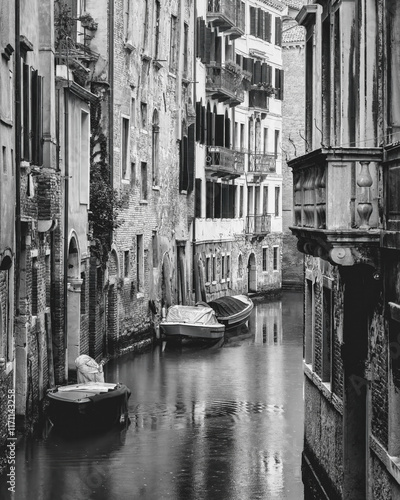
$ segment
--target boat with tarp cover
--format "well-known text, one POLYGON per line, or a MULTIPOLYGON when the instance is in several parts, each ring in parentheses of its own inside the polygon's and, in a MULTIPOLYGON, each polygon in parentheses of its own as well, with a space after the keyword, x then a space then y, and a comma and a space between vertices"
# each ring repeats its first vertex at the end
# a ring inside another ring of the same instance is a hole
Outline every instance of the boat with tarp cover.
POLYGON ((185 339, 217 340, 224 337, 225 325, 218 323, 214 310, 207 305, 185 306, 187 305, 175 305, 168 308, 166 316, 160 323, 160 329, 166 338, 185 339))

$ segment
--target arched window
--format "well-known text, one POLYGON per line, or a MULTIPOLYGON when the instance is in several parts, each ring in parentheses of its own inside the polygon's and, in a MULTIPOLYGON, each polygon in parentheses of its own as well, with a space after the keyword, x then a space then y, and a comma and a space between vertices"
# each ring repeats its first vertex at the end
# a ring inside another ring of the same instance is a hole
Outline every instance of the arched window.
POLYGON ((157 186, 159 183, 159 118, 157 109, 155 109, 153 113, 152 124, 152 180, 153 186, 157 186))

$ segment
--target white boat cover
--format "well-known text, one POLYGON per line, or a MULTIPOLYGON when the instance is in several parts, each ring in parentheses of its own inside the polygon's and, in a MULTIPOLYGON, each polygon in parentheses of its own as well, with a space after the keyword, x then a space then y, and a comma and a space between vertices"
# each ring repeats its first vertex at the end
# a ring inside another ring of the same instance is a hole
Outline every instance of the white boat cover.
POLYGON ((188 323, 192 324, 213 325, 220 325, 216 318, 215 313, 213 309, 209 307, 193 306, 188 306, 176 305, 170 307, 167 312, 166 322, 177 323, 188 323))
POLYGON ((104 383, 104 377, 103 368, 102 364, 98 364, 94 359, 87 355, 81 355, 76 358, 75 363, 77 370, 77 382, 80 383, 95 382, 99 382, 104 383))

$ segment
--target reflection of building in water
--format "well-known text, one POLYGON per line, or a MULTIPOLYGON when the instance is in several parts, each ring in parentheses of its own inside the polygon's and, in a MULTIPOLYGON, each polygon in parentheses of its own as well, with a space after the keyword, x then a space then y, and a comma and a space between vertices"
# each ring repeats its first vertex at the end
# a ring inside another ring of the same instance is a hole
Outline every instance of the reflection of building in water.
POLYGON ((252 318, 252 328, 255 333, 255 344, 280 345, 282 342, 282 305, 281 301, 271 302, 268 308, 255 308, 255 312, 252 318))

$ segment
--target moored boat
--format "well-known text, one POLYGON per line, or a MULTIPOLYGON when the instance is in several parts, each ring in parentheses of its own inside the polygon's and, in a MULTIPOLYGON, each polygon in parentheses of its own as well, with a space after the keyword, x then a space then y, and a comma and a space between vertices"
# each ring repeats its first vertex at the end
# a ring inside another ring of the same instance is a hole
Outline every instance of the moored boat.
POLYGON ((207 303, 215 312, 218 322, 224 324, 227 330, 235 328, 243 324, 247 321, 254 306, 253 301, 245 295, 236 295, 234 296, 223 296, 207 303))
POLYGON ((125 385, 117 383, 91 382, 56 387, 48 391, 47 396, 48 404, 47 415, 51 423, 57 428, 62 431, 84 432, 104 430, 112 427, 127 418, 128 406, 128 400, 130 395, 130 391, 125 385))
POLYGON ((214 310, 206 305, 187 306, 183 305, 175 305, 169 307, 165 318, 161 321, 160 326, 161 330, 165 337, 170 338, 182 339, 187 338, 191 339, 212 340, 224 338, 225 326, 219 322, 218 323, 214 310))

